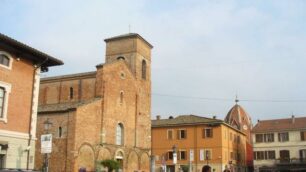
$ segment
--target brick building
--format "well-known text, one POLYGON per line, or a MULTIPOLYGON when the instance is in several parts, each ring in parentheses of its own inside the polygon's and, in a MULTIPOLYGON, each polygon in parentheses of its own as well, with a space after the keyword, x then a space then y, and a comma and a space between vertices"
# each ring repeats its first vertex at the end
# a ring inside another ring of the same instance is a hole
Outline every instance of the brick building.
MULTIPOLYGON (((53 151, 50 157, 49 169, 53 172, 60 172, 64 171, 69 172, 78 171, 79 168, 84 167, 88 171, 92 171, 99 166, 97 162, 101 160, 110 159, 114 159, 120 162, 121 168, 125 171, 132 172, 136 170, 149 171, 151 140, 151 53, 152 45, 149 43, 138 34, 132 33, 106 39, 106 54, 105 63, 96 66, 97 70, 92 72, 52 77, 42 79, 40 89, 41 93, 39 97, 39 111, 37 129, 37 137, 44 133, 43 124, 48 118, 53 124, 50 131, 53 135, 53 151)), ((40 143, 38 143, 36 154, 36 168, 41 168, 43 164, 43 157, 40 152, 40 143)))
POLYGON ((162 171, 162 169, 170 172, 179 171, 179 168, 187 172, 190 164, 193 172, 199 172, 205 164, 212 167, 212 171, 216 171, 219 172, 224 170, 226 165, 234 171, 244 172, 246 169, 246 137, 244 133, 221 120, 213 118, 209 118, 193 115, 182 115, 174 118, 169 116, 169 119, 160 119, 159 116, 156 120, 152 120, 152 153, 155 157, 156 163, 156 171, 162 171), (173 147, 176 146, 177 158, 177 163, 174 165, 173 156, 173 147))
POLYGON ((34 165, 35 143, 38 100, 38 96, 40 76, 40 72, 46 72, 49 66, 59 65, 63 64, 61 61, 39 51, 0 33, 0 169, 6 168, 19 169, 33 169, 34 165))
POLYGON ((244 133, 246 136, 246 149, 247 155, 246 159, 247 161, 248 171, 253 171, 253 149, 251 133, 252 127, 253 127, 251 118, 242 106, 238 104, 239 100, 237 98, 236 100, 236 104, 230 109, 225 118, 225 122, 244 133))

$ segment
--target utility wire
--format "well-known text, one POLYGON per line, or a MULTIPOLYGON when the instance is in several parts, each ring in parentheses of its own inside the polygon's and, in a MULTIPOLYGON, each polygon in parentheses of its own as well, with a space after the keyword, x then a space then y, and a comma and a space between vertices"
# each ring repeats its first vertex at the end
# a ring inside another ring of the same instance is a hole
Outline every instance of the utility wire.
MULTIPOLYGON (((210 101, 221 101, 234 102, 235 100, 236 99, 220 98, 202 97, 194 96, 190 96, 176 95, 164 94, 156 93, 152 93, 153 96, 166 97, 180 98, 185 99, 196 99, 210 101)), ((281 103, 297 103, 301 102, 301 103, 305 102, 306 104, 306 100, 304 99, 269 99, 239 99, 239 102, 264 102, 281 103)))

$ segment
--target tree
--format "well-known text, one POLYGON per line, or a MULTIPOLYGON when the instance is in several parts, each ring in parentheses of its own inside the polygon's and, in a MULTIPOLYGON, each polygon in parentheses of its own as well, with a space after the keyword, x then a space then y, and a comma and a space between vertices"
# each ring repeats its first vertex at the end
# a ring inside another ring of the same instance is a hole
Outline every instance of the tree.
POLYGON ((118 170, 120 167, 120 165, 118 161, 110 159, 106 159, 108 160, 104 160, 100 162, 101 166, 102 164, 103 166, 108 168, 108 172, 112 172, 114 170, 118 170))

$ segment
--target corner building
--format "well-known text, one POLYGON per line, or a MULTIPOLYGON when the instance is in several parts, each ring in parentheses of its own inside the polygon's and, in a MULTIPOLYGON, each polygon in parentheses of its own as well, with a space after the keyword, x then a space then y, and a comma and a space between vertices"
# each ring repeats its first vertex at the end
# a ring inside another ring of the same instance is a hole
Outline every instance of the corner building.
POLYGON ((244 133, 221 120, 214 118, 210 118, 194 115, 181 115, 174 118, 164 119, 157 118, 156 120, 152 120, 152 155, 154 155, 156 163, 155 171, 157 172, 161 171, 174 172, 182 171, 187 172, 190 168, 191 172, 201 172, 203 165, 211 165, 212 171, 219 172, 224 170, 226 165, 233 172, 246 172, 246 136, 244 133), (177 158, 177 162, 174 161, 173 149, 174 145, 176 148, 177 158))
POLYGON ((36 131, 37 112, 38 102, 38 96, 40 76, 40 72, 47 72, 49 67, 63 64, 63 62, 14 39, 0 33, 0 171, 7 169, 18 169, 22 170, 34 168, 36 131))
MULTIPOLYGON (((44 133, 44 123, 48 118, 53 124, 50 131, 53 135, 53 146, 51 155, 49 161, 49 169, 53 172, 76 172, 81 168, 86 168, 87 171, 94 171, 98 168, 101 168, 97 162, 106 159, 113 159, 119 161, 123 171, 131 172, 139 170, 144 171, 149 171, 151 140, 151 53, 152 45, 138 34, 132 33, 106 39, 106 55, 105 64, 96 65, 97 70, 93 72, 51 77, 42 79, 40 87, 38 124, 37 129, 37 137, 44 133)), ((40 144, 38 142, 36 152, 36 168, 41 169, 43 165, 43 157, 40 151, 40 144)))

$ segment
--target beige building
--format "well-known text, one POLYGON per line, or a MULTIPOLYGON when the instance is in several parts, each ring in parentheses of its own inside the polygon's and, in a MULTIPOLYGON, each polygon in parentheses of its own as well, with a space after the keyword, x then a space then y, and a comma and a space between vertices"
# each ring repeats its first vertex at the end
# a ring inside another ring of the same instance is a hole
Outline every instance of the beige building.
MULTIPOLYGON (((97 70, 92 72, 52 77, 42 79, 40 87, 38 125, 37 137, 44 133, 43 123, 47 120, 53 124, 49 132, 53 133, 53 149, 49 161, 49 169, 53 172, 75 172, 82 168, 86 168, 87 171, 93 171, 100 168, 99 161, 107 159, 113 159, 119 161, 123 171, 132 172, 139 170, 144 171, 149 171, 149 163, 151 144, 151 122, 150 118, 151 114, 151 53, 152 45, 138 34, 132 33, 110 38, 105 40, 106 44, 106 52, 105 63, 96 66, 97 70)), ((39 169, 43 167, 43 157, 40 152, 40 142, 38 141, 36 152, 36 168, 39 169)))
POLYGON ((16 169, 33 169, 34 165, 35 144, 36 136, 36 128, 37 114, 40 73, 48 71, 48 67, 63 64, 61 61, 39 51, 0 33, 0 170, 5 168, 16 169))
POLYGON ((259 121, 255 126, 252 131, 254 154, 254 161, 255 171, 275 171, 279 170, 296 171, 306 171, 306 117, 299 117, 299 118, 292 116, 292 118, 282 119, 263 120, 259 121))
POLYGON ((224 170, 226 165, 233 171, 238 172, 244 172, 247 170, 246 165, 246 135, 239 130, 229 125, 222 120, 194 115, 182 115, 175 118, 171 117, 168 119, 161 119, 159 116, 156 120, 152 120, 152 155, 154 155, 156 162, 156 171, 163 171, 172 172, 182 170, 187 172, 190 165, 192 172, 199 172, 204 165, 209 165, 212 169, 212 171, 219 172, 224 170), (177 154, 177 161, 175 164, 174 161, 173 148, 174 146, 177 154))

